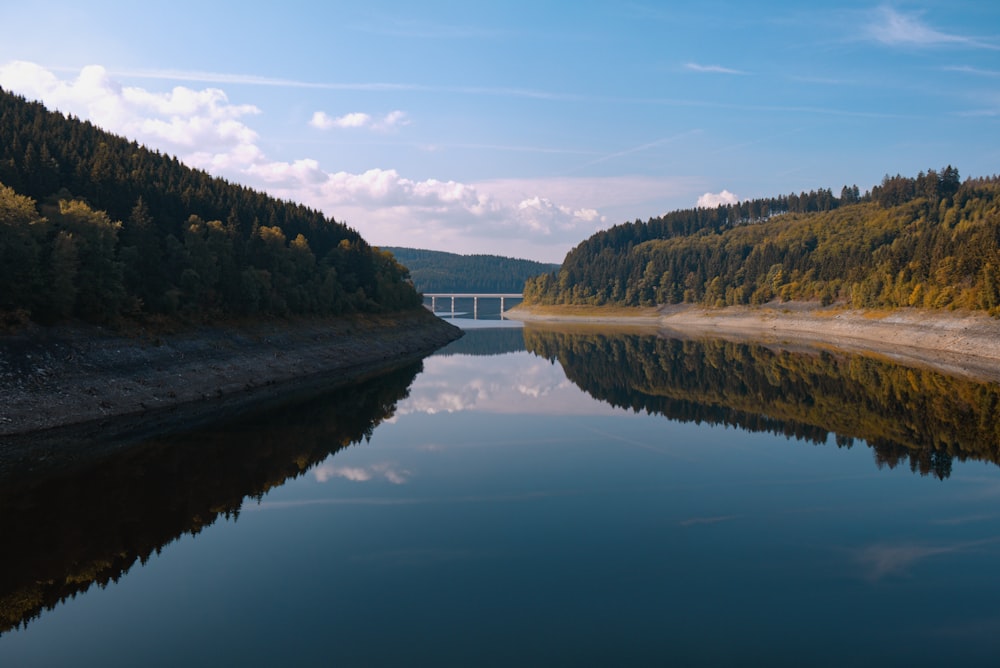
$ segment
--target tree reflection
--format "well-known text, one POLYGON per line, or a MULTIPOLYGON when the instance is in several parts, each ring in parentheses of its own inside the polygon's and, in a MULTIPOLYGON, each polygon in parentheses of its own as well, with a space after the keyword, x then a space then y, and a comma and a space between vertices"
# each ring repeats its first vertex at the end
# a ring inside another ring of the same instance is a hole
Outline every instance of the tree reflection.
POLYGON ((752 431, 765 431, 825 444, 832 434, 838 447, 850 447, 857 439, 866 442, 873 450, 877 466, 893 468, 907 461, 913 471, 943 479, 950 475, 953 460, 979 459, 1000 464, 1000 422, 994 419, 1000 400, 1000 385, 959 378, 928 369, 907 367, 877 357, 824 351, 801 352, 754 344, 717 340, 677 340, 649 334, 612 334, 527 327, 524 334, 528 351, 561 364, 568 378, 594 397, 612 405, 665 416, 677 420, 729 425, 752 431))
POLYGON ((84 470, 0 490, 0 534, 5 548, 0 554, 0 633, 23 625, 69 597, 86 590, 95 583, 103 587, 183 534, 196 534, 222 517, 237 518, 245 498, 261 498, 268 490, 298 476, 341 449, 369 438, 377 425, 393 415, 397 402, 408 396, 408 388, 423 366, 418 363, 303 403, 264 411, 254 417, 135 445, 84 470))

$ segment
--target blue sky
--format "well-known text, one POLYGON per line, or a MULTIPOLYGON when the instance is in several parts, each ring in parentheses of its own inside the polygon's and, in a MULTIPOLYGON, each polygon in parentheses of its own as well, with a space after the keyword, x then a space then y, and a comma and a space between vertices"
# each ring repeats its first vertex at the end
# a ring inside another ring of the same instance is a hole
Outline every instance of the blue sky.
POLYGON ((887 174, 911 174, 952 163, 964 177, 1000 173, 1000 3, 960 0, 901 3, 698 2, 364 2, 58 2, 39 0, 0 5, 0 86, 176 156, 195 167, 315 207, 359 230, 372 243, 560 261, 567 250, 600 228, 701 204, 856 184, 865 191, 887 174))

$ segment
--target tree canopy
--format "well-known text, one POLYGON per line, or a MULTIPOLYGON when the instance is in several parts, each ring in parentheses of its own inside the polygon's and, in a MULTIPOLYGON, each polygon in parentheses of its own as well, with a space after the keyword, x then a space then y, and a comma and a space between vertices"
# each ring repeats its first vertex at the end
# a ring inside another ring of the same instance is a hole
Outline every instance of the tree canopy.
POLYGON ((47 110, 41 105, 0 90, 0 312, 52 323, 69 317, 102 323, 118 318, 160 315, 196 318, 386 311, 417 307, 421 303, 404 267, 388 253, 371 247, 356 231, 312 209, 274 198, 185 166, 177 160, 101 130, 87 122, 47 110))
POLYGON ((525 287, 526 304, 605 304, 641 306, 687 302, 715 306, 764 303, 774 300, 816 300, 825 304, 839 302, 858 307, 968 308, 1000 313, 1000 176, 960 180, 957 169, 949 166, 939 171, 931 170, 914 178, 886 176, 881 185, 862 195, 853 187, 844 187, 838 199, 827 191, 804 199, 817 202, 818 209, 802 208, 802 195, 676 212, 644 222, 628 223, 597 233, 569 252, 560 270, 532 278, 525 287))

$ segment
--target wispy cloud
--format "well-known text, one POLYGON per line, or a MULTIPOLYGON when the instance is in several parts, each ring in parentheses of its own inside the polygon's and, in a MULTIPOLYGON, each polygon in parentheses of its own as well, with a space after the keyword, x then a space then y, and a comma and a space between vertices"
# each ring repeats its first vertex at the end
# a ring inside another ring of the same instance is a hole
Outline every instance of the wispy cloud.
POLYGON ((718 65, 704 65, 692 62, 688 62, 683 66, 688 70, 701 73, 727 74, 734 75, 747 75, 747 72, 718 65))
POLYGON ((860 81, 828 77, 824 77, 800 75, 789 75, 788 79, 796 82, 823 85, 841 86, 850 85, 858 85, 860 81))
POLYGON ((967 66, 951 66, 942 68, 943 71, 955 72, 977 76, 992 77, 1000 77, 1000 70, 989 70, 967 66))
POLYGON ((865 33, 868 37, 888 46, 917 47, 933 47, 953 45, 996 50, 1000 50, 1000 45, 972 37, 944 32, 930 26, 923 21, 923 12, 905 14, 888 5, 875 9, 871 20, 866 27, 865 33))
POLYGON ((699 133, 698 128, 668 137, 660 139, 601 156, 593 160, 584 163, 575 168, 578 170, 611 160, 659 147, 699 133))
POLYGON ((421 148, 428 151, 451 150, 491 151, 521 153, 559 154, 580 155, 600 155, 598 151, 573 148, 566 148, 539 146, 521 145, 485 144, 477 143, 442 143, 430 145, 422 145, 421 148))
MULTIPOLYGON (((107 71, 110 75, 121 78, 130 78, 216 84, 220 84, 362 92, 395 92, 450 93, 470 95, 522 98, 545 100, 578 101, 588 99, 584 95, 523 88, 476 86, 448 86, 395 82, 321 82, 284 78, 265 77, 251 74, 211 72, 195 70, 115 68, 107 71)), ((59 67, 49 67, 53 72, 76 72, 77 68, 59 67)))
MULTIPOLYGON (((314 82, 285 78, 265 77, 251 74, 237 73, 211 72, 196 70, 116 68, 108 71, 113 77, 218 84, 245 85, 271 87, 317 89, 345 91, 376 92, 381 91, 427 91, 429 87, 413 84, 386 82, 314 82)), ((53 72, 75 72, 77 68, 59 67, 50 67, 53 72)))
POLYGON ((369 23, 359 23, 352 26, 355 31, 371 34, 410 38, 439 40, 446 39, 452 40, 485 39, 509 39, 512 35, 511 31, 474 25, 451 24, 415 19, 400 19, 388 16, 381 16, 369 23))

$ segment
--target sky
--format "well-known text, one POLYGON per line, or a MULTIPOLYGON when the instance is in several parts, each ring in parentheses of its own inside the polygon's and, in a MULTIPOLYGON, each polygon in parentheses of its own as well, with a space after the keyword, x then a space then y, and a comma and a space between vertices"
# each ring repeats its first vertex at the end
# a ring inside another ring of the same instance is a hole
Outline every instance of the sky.
POLYGON ((856 184, 864 192, 888 174, 908 175, 953 164, 963 177, 1000 173, 1000 3, 968 0, 910 2, 666 1, 491 2, 227 2, 35 1, 0 3, 0 87, 167 153, 214 175, 316 208, 358 230, 371 244, 560 261, 570 248, 600 229, 685 208, 797 192, 856 184))

